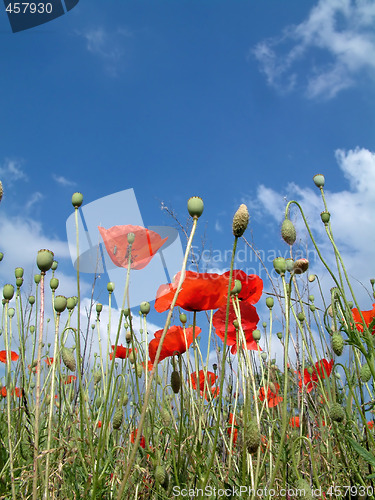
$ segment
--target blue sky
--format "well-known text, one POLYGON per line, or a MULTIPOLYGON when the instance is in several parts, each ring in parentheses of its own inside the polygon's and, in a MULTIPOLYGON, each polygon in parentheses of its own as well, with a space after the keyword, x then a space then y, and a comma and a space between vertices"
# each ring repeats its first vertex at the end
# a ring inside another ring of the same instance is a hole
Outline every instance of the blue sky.
MULTIPOLYGON (((195 245, 205 238, 207 248, 222 251, 232 246, 231 219, 240 202, 248 205, 252 223, 246 235, 267 252, 288 250, 278 234, 286 199, 302 200, 319 241, 327 249, 318 213, 324 209, 311 178, 318 172, 326 175, 327 196, 332 214, 333 231, 348 260, 350 274, 368 286, 368 279, 374 276, 375 126, 375 32, 375 6, 372 1, 326 0, 315 1, 245 0, 190 1, 144 0, 82 0, 69 13, 43 26, 12 34, 5 11, 0 12, 0 107, 1 111, 0 174, 5 193, 0 208, 0 244, 5 255, 0 271, 3 282, 13 281, 13 268, 23 265, 31 277, 38 248, 51 248, 60 264, 61 293, 74 296, 74 273, 68 252, 65 221, 72 212, 71 194, 81 190, 85 204, 124 189, 134 188, 145 225, 174 225, 174 221, 160 207, 162 202, 176 213, 182 224, 187 222, 186 200, 196 194, 204 199, 205 209, 195 245)), ((364 309, 371 309, 371 298, 358 286, 364 309)), ((307 239, 296 215, 292 215, 301 230, 299 244, 302 249, 307 239)), ((85 276, 86 293, 92 277, 85 276)), ((217 269, 226 269, 230 263, 222 262, 217 269)), ((112 207, 118 213, 123 207, 112 207)))

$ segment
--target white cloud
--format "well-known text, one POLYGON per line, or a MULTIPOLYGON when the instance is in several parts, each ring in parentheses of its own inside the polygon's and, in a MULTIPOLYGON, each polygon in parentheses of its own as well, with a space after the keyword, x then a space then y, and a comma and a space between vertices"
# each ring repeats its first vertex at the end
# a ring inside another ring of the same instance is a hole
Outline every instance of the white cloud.
POLYGON ((288 26, 281 36, 261 41, 254 48, 252 52, 260 64, 262 72, 266 75, 268 84, 282 91, 292 91, 298 83, 303 86, 307 97, 312 98, 320 97, 328 99, 334 97, 342 90, 355 84, 355 79, 360 73, 369 72, 374 76, 375 64, 375 34, 373 27, 375 20, 375 3, 369 0, 321 0, 311 10, 307 19, 296 26, 288 26), (298 67, 298 63, 304 63, 304 66, 298 67), (306 63, 309 67, 306 73, 306 63))
POLYGON ((218 220, 216 220, 215 225, 215 230, 218 232, 223 232, 223 230, 222 226, 218 220))
POLYGON ((27 176, 21 167, 21 162, 17 160, 11 159, 6 159, 0 166, 0 174, 2 182, 7 185, 12 185, 15 181, 20 180, 27 180, 27 176))
POLYGON ((38 192, 34 192, 36 193, 33 193, 29 200, 26 204, 25 207, 26 211, 29 211, 35 203, 36 203, 40 200, 44 198, 43 197, 42 193, 38 192))
POLYGON ((102 27, 94 27, 81 32, 77 32, 77 34, 86 40, 86 47, 89 52, 101 58, 105 65, 106 71, 112 76, 117 76, 118 73, 121 67, 124 54, 123 38, 132 36, 131 32, 125 28, 120 28, 116 30, 106 30, 102 27))
POLYGON ((73 181, 71 181, 62 176, 59 176, 55 174, 52 177, 57 183, 65 187, 74 186, 77 184, 73 181))

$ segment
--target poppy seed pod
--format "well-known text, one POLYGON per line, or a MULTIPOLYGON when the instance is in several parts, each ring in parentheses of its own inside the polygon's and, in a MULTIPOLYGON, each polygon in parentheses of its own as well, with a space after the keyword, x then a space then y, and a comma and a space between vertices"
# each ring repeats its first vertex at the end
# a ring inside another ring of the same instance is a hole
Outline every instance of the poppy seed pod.
POLYGON ((261 358, 265 361, 267 358, 267 353, 266 352, 262 352, 261 354, 261 358))
POLYGON ((1 251, 0 253, 0 261, 2 261, 4 256, 4 255, 1 251))
POLYGON ((342 407, 339 403, 333 403, 329 411, 330 418, 334 421, 339 423, 344 421, 345 417, 345 413, 343 408, 342 407))
POLYGON ((338 333, 334 333, 332 336, 331 341, 332 348, 334 352, 337 356, 341 356, 342 353, 344 348, 344 341, 342 336, 338 333))
POLYGON ((318 174, 313 177, 313 180, 315 184, 318 188, 323 188, 325 183, 325 180, 324 175, 320 174, 318 174))
POLYGON ((328 224, 330 220, 330 213, 327 211, 322 211, 320 215, 321 219, 324 224, 328 224))
POLYGON ((247 427, 245 433, 245 440, 247 451, 251 454, 255 454, 258 449, 261 441, 261 437, 258 425, 256 420, 251 420, 247 425, 247 427))
POLYGON ((13 298, 14 294, 14 286, 10 284, 6 284, 3 288, 3 296, 5 300, 9 301, 13 298))
POLYGON ((143 301, 145 302, 141 302, 140 307, 140 311, 143 315, 147 315, 150 311, 150 306, 149 302, 143 301))
POLYGON ((33 296, 29 296, 28 300, 30 305, 33 305, 35 302, 35 297, 33 296))
POLYGON ((56 278, 52 278, 50 281, 50 287, 52 291, 53 289, 53 291, 57 289, 59 285, 59 280, 56 278))
POLYGON ((274 301, 273 297, 267 297, 266 300, 266 304, 269 309, 272 309, 274 305, 274 301))
POLYGON ((66 309, 67 305, 67 299, 65 296, 59 295, 55 297, 54 304, 54 308, 57 313, 60 314, 66 309))
POLYGON ((310 274, 308 277, 308 281, 310 282, 314 282, 316 278, 317 277, 313 274, 310 274))
POLYGON ((135 239, 135 234, 133 232, 129 232, 127 235, 127 240, 129 245, 132 245, 134 243, 135 239))
POLYGON ((142 365, 138 363, 136 366, 136 373, 139 379, 140 378, 141 378, 143 374, 143 369, 142 365))
POLYGON ((177 370, 173 370, 173 371, 171 375, 171 386, 174 393, 176 394, 179 392, 181 385, 181 378, 179 373, 177 370))
POLYGON ((182 313, 181 313, 179 317, 180 321, 182 324, 186 324, 187 320, 187 318, 186 314, 182 313))
POLYGON ((117 408, 113 416, 113 420, 112 422, 113 428, 117 430, 118 429, 120 428, 123 420, 123 410, 120 406, 119 408, 117 408))
POLYGON ((305 480, 303 479, 299 479, 296 484, 296 488, 295 488, 299 493, 299 497, 301 498, 305 498, 309 500, 313 500, 313 496, 310 484, 305 480))
POLYGON ((56 270, 58 266, 58 262, 55 260, 54 260, 51 267, 51 270, 54 271, 56 270))
POLYGON ((24 273, 24 269, 21 267, 17 267, 15 270, 15 278, 22 278, 24 273))
POLYGON ((22 286, 23 282, 23 278, 16 278, 16 284, 17 288, 20 288, 22 286))
POLYGON ((83 196, 81 193, 77 192, 72 195, 72 204, 75 209, 79 208, 82 204, 83 200, 83 196))
POLYGON ((261 333, 259 329, 257 329, 253 331, 252 335, 254 340, 257 342, 259 341, 261 337, 261 333))
POLYGON ((54 253, 51 251, 46 249, 42 249, 38 251, 37 258, 37 265, 41 273, 45 273, 51 268, 54 258, 54 253))
POLYGON ((232 225, 233 235, 236 237, 241 237, 244 233, 248 225, 249 221, 249 213, 246 205, 245 204, 241 204, 234 216, 232 225))
POLYGON ((71 297, 67 299, 67 309, 70 311, 72 311, 74 308, 76 304, 75 301, 76 300, 72 297, 71 297))
POLYGON ((232 295, 237 295, 241 292, 242 288, 242 284, 240 280, 234 280, 234 285, 230 293, 232 295))
POLYGON ((194 196, 189 199, 187 205, 188 211, 190 216, 194 218, 198 218, 202 215, 204 208, 204 204, 202 198, 198 197, 199 196, 194 196))
POLYGON ((11 318, 13 318, 15 313, 15 309, 13 308, 9 308, 8 311, 8 316, 11 318))
POLYGON ((164 466, 160 465, 157 465, 155 471, 155 477, 156 481, 160 483, 160 485, 165 489, 169 488, 168 487, 169 479, 168 474, 164 466))
POLYGON ((167 408, 163 407, 161 410, 160 415, 164 426, 169 426, 171 421, 171 417, 170 413, 167 408))
POLYGON ((96 306, 96 311, 99 315, 102 312, 103 306, 101 303, 97 303, 96 306))
POLYGON ((303 258, 299 259, 294 262, 294 273, 297 274, 302 274, 307 271, 307 270, 309 266, 309 262, 307 259, 303 258))
POLYGON ((107 286, 107 290, 110 294, 111 293, 113 292, 115 288, 115 284, 112 282, 108 282, 107 286))
POLYGON ((283 334, 282 336, 282 332, 277 332, 277 336, 279 340, 280 339, 281 341, 283 334))
POLYGON ((39 274, 35 274, 34 276, 34 280, 35 284, 39 284, 41 280, 41 275, 39 274))
POLYGON ((285 218, 282 224, 281 229, 281 234, 283 239, 288 245, 292 245, 295 243, 296 239, 296 230, 292 221, 286 218, 285 218))
POLYGON ((100 370, 99 370, 95 372, 94 371, 93 377, 94 383, 95 385, 99 383, 100 382, 102 378, 102 374, 100 370))
POLYGON ((298 313, 297 317, 300 322, 303 322, 305 320, 305 316, 304 313, 300 312, 301 313, 298 313))
POLYGON ((363 364, 360 370, 360 376, 361 380, 365 383, 369 382, 372 376, 370 367, 369 366, 366 362, 365 364, 363 364))
POLYGON ((273 260, 273 265, 276 272, 281 275, 285 275, 286 269, 286 262, 285 258, 281 257, 278 257, 273 260))
POLYGON ((65 347, 63 347, 61 352, 63 361, 65 365, 69 370, 74 371, 76 370, 76 361, 74 357, 73 352, 69 349, 65 347))
POLYGON ((35 332, 35 327, 36 326, 32 325, 30 327, 30 332, 33 333, 35 332))

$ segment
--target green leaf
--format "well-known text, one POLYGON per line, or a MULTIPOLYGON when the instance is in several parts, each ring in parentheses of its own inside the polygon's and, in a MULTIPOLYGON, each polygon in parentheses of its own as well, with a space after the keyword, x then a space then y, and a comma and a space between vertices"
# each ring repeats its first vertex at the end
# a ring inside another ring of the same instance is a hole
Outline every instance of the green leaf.
POLYGON ((368 463, 375 467, 375 456, 352 439, 353 438, 347 437, 347 439, 355 451, 368 463))

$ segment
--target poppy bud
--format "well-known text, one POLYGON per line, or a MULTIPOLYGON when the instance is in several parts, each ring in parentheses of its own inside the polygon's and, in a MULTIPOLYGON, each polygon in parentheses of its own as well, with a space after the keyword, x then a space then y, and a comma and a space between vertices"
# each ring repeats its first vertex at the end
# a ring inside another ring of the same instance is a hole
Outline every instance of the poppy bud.
POLYGON ((108 282, 107 286, 107 290, 110 294, 111 293, 113 292, 115 288, 115 284, 112 282, 108 282))
POLYGON ((35 327, 36 326, 32 325, 30 327, 30 332, 33 333, 35 332, 35 327))
POLYGON ((240 293, 242 288, 242 284, 240 280, 234 280, 234 285, 230 293, 232 294, 230 295, 236 295, 240 293))
POLYGON ((126 406, 128 402, 128 398, 129 399, 127 394, 125 394, 123 398, 122 405, 125 406, 126 406))
POLYGON ((3 288, 3 296, 5 300, 9 301, 13 298, 14 292, 14 286, 10 284, 6 284, 3 288))
POLYGON ((179 373, 177 370, 173 370, 171 376, 171 386, 173 390, 173 391, 176 395, 179 391, 181 386, 181 378, 179 373))
POLYGON ((158 483, 165 489, 167 489, 168 488, 169 480, 168 474, 164 466, 158 465, 155 470, 155 478, 158 483))
POLYGON ((274 305, 274 301, 273 297, 267 297, 266 300, 266 304, 269 309, 272 309, 274 305))
POLYGON ((74 297, 71 297, 67 299, 67 309, 70 311, 72 311, 74 308, 76 304, 75 301, 74 297))
POLYGON ((202 198, 201 198, 197 196, 196 196, 189 198, 187 206, 188 210, 190 216, 194 218, 194 217, 198 218, 202 215, 204 208, 204 204, 202 198))
POLYGON ((58 266, 58 262, 55 260, 54 260, 51 267, 51 270, 54 271, 56 270, 58 266))
POLYGON ((39 274, 35 274, 34 276, 34 280, 35 284, 39 284, 41 280, 41 275, 39 274))
POLYGON ((187 320, 187 318, 186 314, 182 313, 181 313, 179 317, 180 321, 182 324, 186 324, 187 320))
POLYGON ((239 322, 236 318, 234 321, 233 319, 233 325, 237 330, 239 327, 239 322))
POLYGON ((51 268, 54 258, 54 254, 51 250, 43 249, 38 251, 37 258, 37 265, 41 273, 45 273, 51 268))
POLYGON ((33 305, 35 302, 35 297, 33 296, 29 296, 28 300, 30 305, 33 305))
POLYGON ((83 200, 83 196, 81 193, 77 192, 72 195, 72 203, 73 207, 77 209, 78 208, 82 205, 83 200))
POLYGON ((143 368, 141 364, 137 364, 136 367, 136 373, 139 379, 140 378, 141 378, 143 374, 143 368))
POLYGON ((100 314, 103 308, 103 305, 101 303, 97 303, 96 306, 96 311, 99 315, 100 314))
POLYGON ((101 380, 102 376, 102 374, 100 370, 99 370, 95 372, 94 372, 93 376, 94 384, 98 384, 101 380))
POLYGON ((256 453, 259 447, 261 441, 261 437, 258 425, 256 420, 251 420, 247 425, 247 427, 245 433, 245 439, 246 447, 249 453, 251 454, 256 453))
POLYGON ((261 354, 261 358, 264 360, 268 359, 267 358, 267 353, 266 352, 262 352, 261 354))
POLYGON ((17 288, 20 288, 22 286, 23 282, 23 278, 16 278, 16 284, 17 288))
POLYGON ((332 336, 331 341, 332 348, 334 352, 337 356, 341 356, 344 346, 344 341, 342 336, 338 333, 334 333, 332 336))
POLYGON ((140 307, 140 311, 143 315, 147 315, 150 311, 150 306, 149 302, 141 302, 140 307))
POLYGON ((161 410, 160 415, 164 426, 168 427, 169 426, 171 421, 171 417, 170 413, 167 408, 163 407, 161 410))
POLYGON ((300 312, 301 313, 298 313, 297 317, 300 322, 303 322, 305 320, 305 316, 304 313, 300 312))
POLYGON ((366 363, 367 364, 363 364, 360 370, 360 376, 361 380, 365 383, 369 382, 372 376, 370 368, 368 364, 366 363))
POLYGON ((330 213, 327 211, 322 211, 320 215, 321 219, 324 224, 328 224, 330 220, 330 213))
POLYGON ((282 332, 277 332, 277 336, 279 340, 280 339, 281 341, 282 337, 282 332))
POLYGON ((132 335, 130 331, 127 331, 125 337, 127 343, 129 344, 131 343, 132 335))
POLYGON ((310 304, 310 306, 309 307, 311 312, 313 312, 317 309, 316 308, 314 304, 310 304))
POLYGON ((308 277, 308 281, 311 282, 315 281, 316 277, 314 274, 310 274, 308 277))
POLYGON ((248 225, 249 221, 249 213, 246 205, 245 204, 241 204, 234 216, 232 225, 233 235, 236 237, 241 237, 244 233, 248 225))
POLYGON ((131 364, 135 364, 136 360, 136 357, 135 352, 133 349, 128 355, 129 361, 131 364))
POLYGON ((278 257, 273 260, 273 266, 277 273, 283 276, 285 274, 286 270, 286 263, 285 258, 281 257, 278 257))
POLYGON ((299 479, 296 484, 296 489, 299 493, 299 497, 301 498, 305 498, 309 500, 313 500, 314 497, 313 497, 310 485, 307 481, 303 479, 299 479))
POLYGON ((299 259, 294 262, 294 270, 295 274, 302 274, 307 271, 307 270, 309 266, 309 262, 307 259, 303 258, 299 259))
POLYGON ((288 245, 292 245, 295 243, 296 239, 296 231, 294 226, 291 220, 285 218, 282 224, 281 229, 281 234, 283 239, 288 245))
POLYGON ((62 351, 62 358, 65 365, 69 370, 74 371, 76 370, 76 361, 73 354, 72 350, 69 349, 63 346, 62 351))
POLYGON ((331 417, 332 421, 338 422, 342 422, 345 418, 345 413, 342 407, 339 403, 333 403, 329 411, 330 419, 331 417))
POLYGON ((118 429, 120 428, 123 420, 123 411, 121 407, 117 408, 113 416, 113 420, 112 422, 113 428, 117 430, 118 429))
POLYGON ((8 309, 8 316, 11 318, 13 318, 15 313, 15 309, 11 307, 11 308, 8 309))
POLYGON ((322 174, 318 174, 313 177, 313 180, 315 184, 318 188, 323 188, 325 183, 325 179, 323 175, 322 174))
POLYGON ((4 256, 3 252, 0 252, 0 261, 2 261, 4 256))
POLYGON ((67 299, 65 296, 59 295, 55 297, 54 304, 54 308, 57 313, 60 314, 66 309, 67 305, 67 299))
POLYGON ((257 329, 253 331, 252 335, 254 340, 257 342, 259 341, 261 337, 261 333, 259 329, 257 329))
POLYGON ((59 280, 56 278, 52 278, 50 281, 50 287, 52 291, 53 289, 53 291, 57 289, 59 285, 59 280))
POLYGON ((15 270, 15 278, 22 278, 24 273, 24 269, 21 267, 17 267, 15 270))

